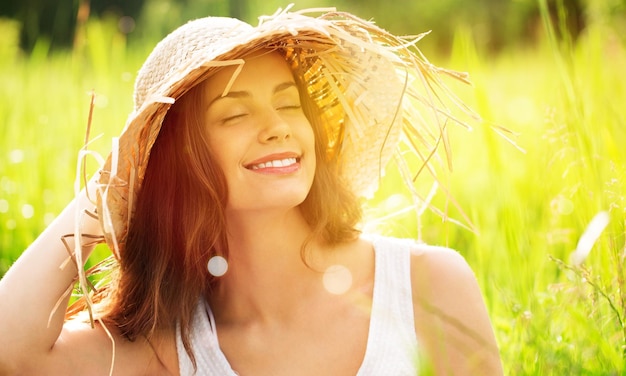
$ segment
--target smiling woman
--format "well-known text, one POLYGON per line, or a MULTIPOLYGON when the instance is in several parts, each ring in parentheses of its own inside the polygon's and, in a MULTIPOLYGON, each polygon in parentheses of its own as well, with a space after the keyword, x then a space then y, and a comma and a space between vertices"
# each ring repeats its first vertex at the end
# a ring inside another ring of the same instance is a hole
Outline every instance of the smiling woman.
POLYGON ((293 209, 303 202, 309 192, 315 172, 316 162, 313 130, 302 109, 299 92, 290 69, 285 60, 279 53, 268 50, 246 58, 241 72, 234 77, 235 68, 225 68, 199 86, 206 98, 215 98, 209 103, 205 116, 205 125, 208 135, 208 146, 227 181, 228 196, 227 209, 233 216, 235 211, 246 211, 268 207, 287 207, 293 209), (226 85, 234 78, 232 86, 226 92, 226 85))
POLYGON ((398 38, 348 13, 330 12, 315 18, 286 11, 264 18, 257 28, 231 18, 203 18, 182 26, 157 45, 138 74, 135 89, 135 107, 119 140, 98 174, 18 260, 0 283, 0 374, 49 374, 312 375, 416 375, 430 364, 437 374, 502 374, 498 350, 476 281, 466 262, 454 251, 410 241, 360 233, 360 197, 374 191, 381 171, 394 154, 399 157, 412 153, 428 165, 443 136, 443 122, 454 119, 435 97, 443 98, 446 92, 437 90, 441 73, 451 73, 426 63, 412 46, 415 41, 398 38), (104 265, 113 269, 97 288, 64 312, 75 280, 87 291, 90 284, 81 266, 97 242, 106 242, 113 255, 104 265), (33 272, 47 283, 35 288, 33 272), (75 242, 68 242, 66 234, 72 232, 75 242))

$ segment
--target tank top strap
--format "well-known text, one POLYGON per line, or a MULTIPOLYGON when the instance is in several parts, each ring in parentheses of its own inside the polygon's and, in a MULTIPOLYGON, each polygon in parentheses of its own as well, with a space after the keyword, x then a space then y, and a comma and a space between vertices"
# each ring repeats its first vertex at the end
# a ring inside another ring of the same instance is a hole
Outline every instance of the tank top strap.
POLYGON ((375 252, 375 271, 370 330, 365 358, 357 376, 364 376, 384 374, 403 375, 416 375, 418 371, 417 341, 415 331, 411 276, 411 250, 415 245, 415 240, 375 236, 365 236, 366 239, 372 242, 375 252))
POLYGON ((190 338, 190 342, 196 362, 196 367, 195 369, 192 360, 185 350, 182 340, 180 325, 177 326, 177 333, 176 337, 179 362, 179 371, 181 376, 188 376, 192 375, 201 376, 237 376, 230 366, 219 346, 214 316, 208 304, 204 299, 200 299, 196 308, 191 325, 190 338))

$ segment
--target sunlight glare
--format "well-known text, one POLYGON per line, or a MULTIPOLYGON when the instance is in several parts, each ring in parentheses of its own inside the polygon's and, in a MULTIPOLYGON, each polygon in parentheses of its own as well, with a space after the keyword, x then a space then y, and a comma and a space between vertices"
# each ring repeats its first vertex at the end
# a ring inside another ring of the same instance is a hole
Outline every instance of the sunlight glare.
POLYGON ((17 149, 13 149, 9 154, 9 159, 11 163, 15 164, 23 162, 24 158, 24 154, 23 150, 17 149))
POLYGON ((323 283, 326 290, 331 293, 336 295, 340 295, 345 293, 349 290, 352 285, 352 275, 349 269, 342 265, 332 265, 325 270, 323 277, 323 283))
POLYGON ((34 208, 32 205, 28 204, 23 204, 21 212, 22 212, 22 216, 26 219, 29 219, 33 217, 34 215, 34 208))

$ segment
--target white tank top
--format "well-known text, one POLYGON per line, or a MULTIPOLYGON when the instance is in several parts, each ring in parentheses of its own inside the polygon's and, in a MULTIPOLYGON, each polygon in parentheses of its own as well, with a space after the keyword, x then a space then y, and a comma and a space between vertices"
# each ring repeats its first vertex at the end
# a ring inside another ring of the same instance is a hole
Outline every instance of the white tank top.
MULTIPOLYGON (((375 271, 372 308, 366 352, 362 363, 356 376, 375 376, 380 375, 413 376, 418 374, 417 341, 415 334, 410 271, 410 249, 416 244, 413 240, 375 236, 366 238, 372 242, 375 252, 375 271)), ((195 374, 193 365, 183 346, 179 327, 177 331, 177 347, 180 376, 234 376, 238 375, 229 364, 219 345, 214 319, 210 307, 203 299, 198 305, 191 325, 190 340, 197 364, 197 370, 195 374)))

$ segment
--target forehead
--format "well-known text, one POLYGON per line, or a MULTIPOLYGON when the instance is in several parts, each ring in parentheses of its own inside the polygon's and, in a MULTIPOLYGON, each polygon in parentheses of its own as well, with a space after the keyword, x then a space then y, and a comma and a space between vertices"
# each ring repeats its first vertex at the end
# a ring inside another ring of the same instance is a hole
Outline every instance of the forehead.
POLYGON ((261 50, 242 58, 242 63, 227 66, 218 70, 212 75, 205 80, 204 84, 206 93, 211 97, 226 95, 231 91, 245 90, 252 86, 268 85, 270 86, 286 82, 294 81, 292 72, 285 58, 278 52, 271 50, 261 50))

